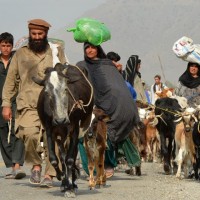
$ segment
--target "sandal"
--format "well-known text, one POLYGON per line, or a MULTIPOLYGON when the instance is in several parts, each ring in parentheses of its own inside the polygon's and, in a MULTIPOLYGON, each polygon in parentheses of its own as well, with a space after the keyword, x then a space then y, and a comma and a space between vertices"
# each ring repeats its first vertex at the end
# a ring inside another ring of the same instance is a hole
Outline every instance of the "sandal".
POLYGON ((49 178, 45 177, 47 178, 44 178, 42 182, 40 183, 40 187, 44 187, 49 188, 53 187, 53 180, 49 178))
POLYGON ((4 178, 7 179, 14 179, 15 177, 15 171, 13 169, 10 173, 6 174, 4 178))
POLYGON ((41 171, 39 170, 31 170, 31 175, 29 181, 31 184, 37 184, 37 185, 41 183, 41 171))
POLYGON ((26 175, 26 174, 23 170, 19 169, 16 169, 15 171, 15 175, 14 179, 21 179, 25 177, 26 175))
POLYGON ((105 169, 106 179, 107 179, 111 178, 114 174, 114 169, 112 168, 110 169, 105 169))
POLYGON ((125 173, 130 175, 134 175, 134 169, 132 168, 128 169, 127 170, 126 168, 125 173))

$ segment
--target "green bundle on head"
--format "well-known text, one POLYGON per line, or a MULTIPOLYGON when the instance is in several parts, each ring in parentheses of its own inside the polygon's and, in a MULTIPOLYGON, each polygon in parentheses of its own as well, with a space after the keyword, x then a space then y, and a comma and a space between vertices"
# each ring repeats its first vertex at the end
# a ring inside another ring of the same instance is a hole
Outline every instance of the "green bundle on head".
POLYGON ((76 28, 71 28, 66 30, 74 33, 74 40, 81 43, 86 42, 88 42, 96 46, 110 39, 111 37, 110 31, 109 30, 105 25, 105 24, 93 19, 87 18, 82 18, 76 21, 76 28))

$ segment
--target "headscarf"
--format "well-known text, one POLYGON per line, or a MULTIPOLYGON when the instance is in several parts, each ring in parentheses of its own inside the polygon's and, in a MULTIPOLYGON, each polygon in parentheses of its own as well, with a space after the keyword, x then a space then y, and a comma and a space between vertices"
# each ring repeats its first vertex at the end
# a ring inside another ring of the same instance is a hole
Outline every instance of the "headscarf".
POLYGON ((197 65, 199 64, 189 62, 187 66, 187 68, 185 72, 180 76, 179 81, 185 86, 192 89, 193 88, 195 88, 199 86, 200 84, 200 65, 197 65), (198 77, 194 78, 191 74, 189 69, 191 65, 192 65, 195 64, 198 66, 198 77))
POLYGON ((126 66, 126 67, 122 74, 125 80, 128 81, 132 86, 134 83, 135 75, 137 74, 141 79, 141 73, 137 70, 137 66, 141 61, 138 56, 139 55, 131 55, 128 60, 126 66))
POLYGON ((139 121, 139 117, 138 113, 137 108, 133 100, 130 92, 127 87, 123 78, 116 68, 112 61, 106 57, 106 55, 101 47, 102 46, 97 46, 98 50, 98 55, 96 56, 100 59, 92 60, 86 56, 85 49, 92 44, 84 43, 84 52, 85 60, 77 63, 77 66, 84 68, 88 71, 89 80, 90 80, 93 86, 94 90, 94 102, 96 106, 104 111, 111 119, 107 122, 108 126, 108 136, 110 140, 114 146, 119 142, 120 142, 128 137, 130 132, 133 128, 139 121))
POLYGON ((86 51, 85 51, 87 47, 92 46, 93 46, 97 48, 97 53, 98 51, 97 56, 100 60, 101 59, 106 58, 106 55, 104 51, 100 45, 96 46, 93 45, 88 42, 85 42, 84 45, 84 57, 87 62, 91 62, 91 58, 90 60, 86 55, 86 51))

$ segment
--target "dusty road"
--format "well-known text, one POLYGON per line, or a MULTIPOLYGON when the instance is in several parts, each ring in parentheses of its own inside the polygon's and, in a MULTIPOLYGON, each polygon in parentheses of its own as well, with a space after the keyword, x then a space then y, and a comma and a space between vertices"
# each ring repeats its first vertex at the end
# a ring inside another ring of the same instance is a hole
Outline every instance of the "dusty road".
MULTIPOLYGON (((131 176, 126 174, 122 171, 117 171, 114 176, 110 179, 108 179, 107 184, 112 186, 106 188, 98 189, 92 191, 88 190, 87 184, 89 184, 84 177, 78 180, 78 190, 76 199, 85 200, 129 200, 159 200, 195 200, 200 199, 200 182, 193 180, 179 180, 174 176, 168 175, 164 175, 163 172, 162 165, 155 163, 142 163, 142 173, 143 173, 141 177, 131 176)), ((30 174, 29 169, 25 166, 25 170, 27 173, 27 178, 20 180, 5 180, 3 177, 7 170, 1 162, 0 167, 0 200, 57 200, 61 200, 65 199, 64 194, 60 192, 59 188, 60 184, 57 180, 54 181, 55 187, 48 189, 43 189, 29 184, 28 179, 30 174)))

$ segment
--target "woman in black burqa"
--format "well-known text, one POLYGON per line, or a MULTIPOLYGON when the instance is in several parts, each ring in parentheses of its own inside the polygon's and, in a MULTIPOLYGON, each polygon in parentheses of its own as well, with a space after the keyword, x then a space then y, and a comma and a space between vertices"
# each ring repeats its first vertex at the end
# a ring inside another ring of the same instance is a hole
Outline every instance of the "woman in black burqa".
POLYGON ((84 56, 85 60, 77 63, 77 66, 80 66, 86 68, 88 72, 90 80, 94 88, 94 92, 95 106, 102 109, 111 119, 108 123, 108 136, 113 146, 116 146, 117 143, 122 141, 128 137, 129 133, 133 128, 140 120, 139 119, 138 113, 136 105, 133 101, 130 93, 124 81, 123 77, 119 74, 111 60, 107 59, 105 54, 101 46, 94 46, 88 43, 84 43, 84 56), (97 54, 96 58, 89 58, 86 54, 86 49, 92 47, 97 48, 97 54))
MULTIPOLYGON (((112 145, 109 149, 116 148, 118 143, 122 142, 128 137, 130 132, 140 121, 137 108, 127 87, 123 78, 114 65, 111 60, 106 58, 106 55, 103 50, 101 46, 95 46, 91 44, 86 42, 84 45, 84 60, 77 63, 80 68, 84 68, 88 71, 89 79, 93 85, 94 91, 94 102, 95 106, 101 109, 110 117, 110 121, 107 122, 108 128, 108 145, 110 141, 112 145)), ((111 156, 107 156, 112 160, 111 156)), ((113 162, 115 166, 117 163, 113 162)))

